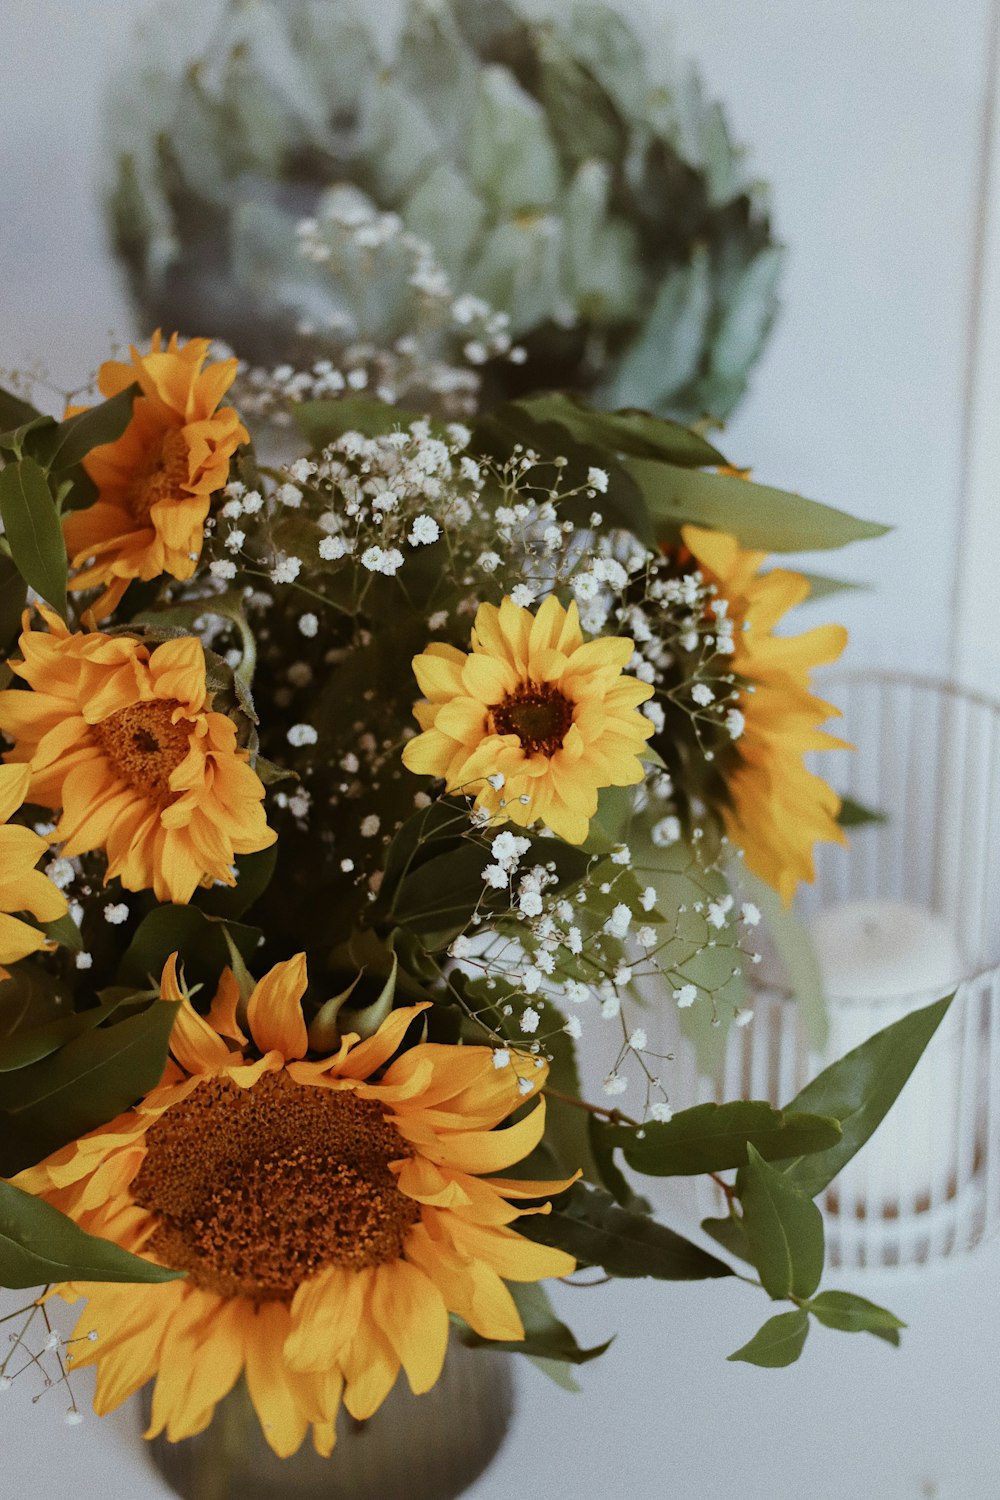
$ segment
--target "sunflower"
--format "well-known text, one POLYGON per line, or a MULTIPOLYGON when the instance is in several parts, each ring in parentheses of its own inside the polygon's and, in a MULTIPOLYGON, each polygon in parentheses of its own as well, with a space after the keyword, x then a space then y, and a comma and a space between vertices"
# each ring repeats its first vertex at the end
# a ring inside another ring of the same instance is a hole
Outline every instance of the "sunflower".
POLYGON ((447 790, 467 790, 495 821, 507 819, 524 827, 539 821, 571 844, 585 841, 601 787, 635 785, 644 777, 643 749, 654 728, 637 707, 652 695, 653 687, 621 673, 635 650, 631 639, 611 636, 584 642, 575 601, 567 610, 550 595, 535 614, 505 598, 499 607, 482 603, 473 625, 471 655, 445 643, 433 643, 412 661, 417 682, 429 701, 417 703, 414 712, 423 731, 406 745, 402 760, 409 770, 445 779, 447 790))
POLYGON ((798 882, 814 880, 813 845, 817 842, 847 843, 837 820, 841 799, 822 779, 806 770, 802 757, 805 753, 826 748, 851 748, 845 742, 822 731, 819 726, 840 711, 810 693, 810 671, 838 658, 847 643, 847 631, 839 625, 821 626, 798 636, 780 637, 772 633, 781 618, 808 596, 809 584, 802 575, 779 567, 760 575, 766 553, 741 549, 733 536, 688 525, 681 530, 683 539, 708 582, 715 585, 734 625, 731 669, 753 689, 740 692, 738 708, 744 723, 734 745, 735 759, 727 779, 732 806, 723 810, 729 836, 742 851, 750 869, 789 903, 798 882))
POLYGON ((84 460, 84 468, 98 489, 97 501, 65 517, 64 535, 73 567, 85 569, 69 582, 71 590, 105 588, 93 607, 97 618, 104 618, 114 610, 133 579, 149 580, 166 573, 181 580, 191 578, 201 551, 204 525, 212 495, 227 483, 232 455, 250 437, 233 408, 218 406, 238 371, 236 358, 205 365, 211 340, 194 338, 181 347, 175 334, 164 349, 159 331, 155 334, 148 355, 131 349, 132 362, 108 361, 101 366, 97 385, 107 399, 138 383, 140 388, 129 424, 117 441, 94 448, 84 460))
POLYGON ((185 904, 199 884, 235 883, 231 867, 236 856, 265 848, 276 838, 265 822, 263 786, 237 745, 235 725, 226 715, 211 711, 202 645, 195 637, 172 640, 152 649, 133 638, 93 632, 71 633, 59 617, 42 608, 49 632, 25 629, 19 641, 23 659, 9 665, 34 691, 0 691, 0 731, 16 742, 7 759, 30 769, 29 800, 62 812, 54 834, 68 857, 103 848, 108 858, 106 881, 116 876, 127 890, 153 889, 159 900, 185 904))
MULTIPOLYGON (((301 954, 271 970, 250 993, 242 1031, 233 976, 227 970, 207 1019, 193 1009, 178 983, 175 955, 163 970, 161 996, 179 1003, 164 1080, 134 1108, 14 1178, 16 1186, 47 1199, 89 1231, 188 1275, 156 1285, 63 1284, 57 1290, 66 1301, 89 1298, 77 1332, 98 1334, 77 1363, 98 1365, 95 1409, 103 1416, 156 1374, 150 1433, 178 1440, 203 1430, 242 1371, 268 1441, 281 1457, 295 1452, 312 1423, 316 1448, 330 1454, 340 1399, 355 1419, 366 1419, 380 1406, 403 1367, 413 1392, 426 1392, 442 1372, 452 1311, 485 1339, 520 1341, 525 1332, 505 1280, 530 1282, 573 1271, 572 1257, 523 1238, 508 1226, 523 1213, 548 1210, 511 1204, 562 1190, 570 1184, 493 1177, 532 1151, 544 1133, 544 1099, 509 1129, 493 1129, 525 1101, 512 1065, 498 1070, 488 1047, 417 1044, 391 1064, 378 1082, 372 1076, 390 1060, 425 1003, 394 1011, 368 1041, 347 1034, 334 1055, 307 1061, 307 1033, 300 1002, 307 986, 306 958, 301 954)), ((527 1058, 531 1095, 541 1087, 546 1071, 527 1058)))
POLYGON ((42 932, 11 914, 26 911, 41 922, 52 922, 66 914, 67 902, 54 883, 34 867, 48 848, 47 841, 27 827, 9 824, 9 819, 23 805, 28 793, 30 773, 26 766, 0 765, 0 965, 14 962, 44 947, 47 940, 42 932))

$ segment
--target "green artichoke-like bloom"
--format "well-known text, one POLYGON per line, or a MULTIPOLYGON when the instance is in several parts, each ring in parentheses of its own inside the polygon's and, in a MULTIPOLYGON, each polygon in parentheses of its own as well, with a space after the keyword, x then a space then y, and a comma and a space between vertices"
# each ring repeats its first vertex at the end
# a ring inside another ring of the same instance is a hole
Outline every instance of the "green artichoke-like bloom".
POLYGON ((406 246, 427 245, 451 295, 508 314, 517 363, 488 347, 481 359, 485 401, 552 385, 575 389, 608 406, 636 405, 679 417, 724 416, 740 397, 773 319, 779 261, 761 186, 748 180, 718 104, 706 101, 695 74, 668 84, 651 79, 643 43, 622 18, 600 2, 568 3, 546 22, 529 17, 523 0, 410 0, 392 57, 383 54, 369 8, 342 0, 230 0, 202 57, 183 66, 176 39, 115 89, 117 183, 109 201, 115 242, 146 322, 219 334, 251 361, 293 359, 302 328, 333 352, 349 338, 386 344, 406 333, 411 258, 377 253, 369 226, 388 214, 406 246), (297 227, 304 218, 321 225, 332 201, 341 230, 346 190, 365 206, 370 235, 360 237, 346 286, 342 257, 306 258, 297 227))

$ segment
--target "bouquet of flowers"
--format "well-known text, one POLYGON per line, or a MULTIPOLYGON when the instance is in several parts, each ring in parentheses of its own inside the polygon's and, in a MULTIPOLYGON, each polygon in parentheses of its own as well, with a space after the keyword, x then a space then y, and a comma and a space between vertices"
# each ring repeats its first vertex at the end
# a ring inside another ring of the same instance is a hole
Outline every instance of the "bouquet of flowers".
MULTIPOLYGON (((757 1100, 679 1108, 656 1036, 664 1012, 700 1017, 715 1030, 750 1021, 759 887, 789 899, 819 840, 843 841, 839 798, 802 760, 835 741, 820 726, 835 710, 811 694, 810 671, 843 649, 838 626, 779 636, 777 622, 824 581, 764 564, 766 553, 833 547, 880 534, 879 526, 749 480, 698 431, 634 410, 601 412, 560 393, 518 399, 458 424, 357 394, 299 404, 300 454, 269 464, 228 397, 237 362, 214 358, 208 340, 160 337, 99 369, 99 398, 52 418, 19 394, 2 393, 0 791, 0 1285, 43 1289, 24 1311, 49 1323, 49 1299, 86 1300, 75 1335, 47 1341, 62 1372, 96 1364, 99 1414, 156 1377, 151 1430, 177 1440, 202 1431, 242 1373, 273 1450, 333 1449, 339 1410, 370 1418, 403 1372, 415 1394, 437 1382, 451 1340, 528 1354, 555 1370, 592 1358, 555 1314, 541 1283, 601 1266, 607 1275, 685 1280, 739 1275, 784 1306, 732 1357, 772 1367, 797 1358, 812 1322, 899 1341, 894 1315, 844 1290, 820 1290, 824 1226, 814 1199, 879 1125, 948 1004, 916 1012, 832 1066, 782 1109, 757 1100), (635 1180, 706 1174, 723 1185, 728 1209, 699 1244, 655 1220, 635 1180)), ((16 1338, 0 1378, 38 1367, 16 1338)))

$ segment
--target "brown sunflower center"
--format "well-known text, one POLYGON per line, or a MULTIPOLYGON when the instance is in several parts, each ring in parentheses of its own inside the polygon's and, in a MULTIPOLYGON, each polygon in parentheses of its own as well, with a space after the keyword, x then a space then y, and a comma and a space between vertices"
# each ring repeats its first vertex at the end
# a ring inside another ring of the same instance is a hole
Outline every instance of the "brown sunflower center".
POLYGON ((298 1085, 284 1073, 271 1073, 246 1090, 223 1077, 204 1080, 188 1098, 167 1110, 145 1135, 147 1153, 132 1188, 135 1201, 159 1219, 147 1248, 168 1266, 187 1271, 193 1284, 226 1296, 243 1296, 257 1301, 289 1300, 302 1282, 329 1264, 357 1270, 399 1258, 406 1233, 419 1217, 419 1206, 400 1192, 387 1164, 413 1154, 394 1126, 384 1119, 384 1106, 348 1091, 298 1085))
POLYGON ((491 707, 495 732, 502 735, 516 734, 527 753, 539 753, 551 757, 562 747, 565 736, 573 722, 573 704, 553 685, 546 683, 536 684, 529 682, 519 687, 515 693, 507 696, 502 702, 491 707))
POLYGON ((175 499, 185 493, 183 488, 189 477, 189 450, 187 440, 181 430, 170 430, 165 435, 159 448, 154 448, 146 461, 140 468, 128 486, 127 495, 128 504, 136 520, 146 521, 153 505, 164 499, 175 499))
POLYGON ((93 736, 119 776, 144 795, 156 799, 170 794, 169 777, 189 753, 190 731, 185 720, 174 724, 172 715, 179 705, 175 700, 154 700, 131 705, 92 726, 93 736))

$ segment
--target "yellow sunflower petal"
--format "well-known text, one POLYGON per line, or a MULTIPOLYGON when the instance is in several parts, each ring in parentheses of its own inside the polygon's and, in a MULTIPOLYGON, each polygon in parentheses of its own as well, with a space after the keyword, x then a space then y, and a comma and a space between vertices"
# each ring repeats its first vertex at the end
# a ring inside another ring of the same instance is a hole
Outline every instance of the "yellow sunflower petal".
POLYGON ((303 1058, 308 1048, 307 1032, 300 1003, 308 986, 305 954, 299 954, 285 962, 277 965, 255 987, 249 999, 247 1014, 249 1027, 255 1042, 262 1051, 277 1051, 287 1059, 303 1058))

